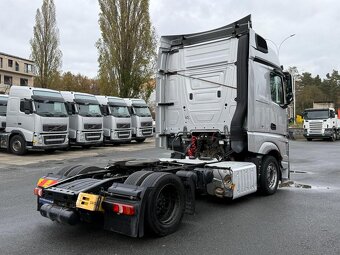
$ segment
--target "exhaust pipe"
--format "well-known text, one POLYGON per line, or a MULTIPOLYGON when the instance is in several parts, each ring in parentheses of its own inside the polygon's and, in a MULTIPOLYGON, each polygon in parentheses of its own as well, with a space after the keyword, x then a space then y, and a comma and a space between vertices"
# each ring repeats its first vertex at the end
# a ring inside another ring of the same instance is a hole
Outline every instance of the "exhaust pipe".
POLYGON ((74 225, 78 223, 79 221, 79 217, 76 211, 71 209, 54 205, 46 204, 45 204, 41 206, 40 211, 41 215, 54 221, 65 224, 74 225))

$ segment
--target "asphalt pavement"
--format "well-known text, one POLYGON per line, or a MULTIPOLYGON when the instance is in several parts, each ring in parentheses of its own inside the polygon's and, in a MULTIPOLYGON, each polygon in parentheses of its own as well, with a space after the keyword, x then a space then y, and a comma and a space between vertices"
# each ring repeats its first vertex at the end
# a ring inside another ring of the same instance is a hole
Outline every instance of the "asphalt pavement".
MULTIPOLYGON (((33 161, 37 157, 35 153, 24 157, 17 157, 2 161, 0 167, 0 254, 262 254, 340 254, 340 156, 340 141, 335 142, 311 141, 291 141, 290 148, 292 173, 291 178, 293 182, 278 190, 275 195, 266 197, 255 194, 231 201, 201 197, 197 200, 196 215, 186 215, 179 230, 173 234, 162 238, 148 236, 139 239, 131 238, 103 230, 93 225, 83 224, 72 227, 55 223, 41 216, 36 210, 36 199, 33 195, 33 189, 39 177, 49 172, 53 172, 68 164, 89 164, 104 167, 110 159, 132 157, 155 158, 169 156, 169 152, 154 148, 152 141, 142 144, 134 144, 101 150, 97 148, 72 156, 65 156, 65 160, 60 152, 48 159, 41 155, 38 161, 33 161), (16 164, 17 160, 24 163, 16 164)), ((3 159, 7 154, 1 154, 3 159)))

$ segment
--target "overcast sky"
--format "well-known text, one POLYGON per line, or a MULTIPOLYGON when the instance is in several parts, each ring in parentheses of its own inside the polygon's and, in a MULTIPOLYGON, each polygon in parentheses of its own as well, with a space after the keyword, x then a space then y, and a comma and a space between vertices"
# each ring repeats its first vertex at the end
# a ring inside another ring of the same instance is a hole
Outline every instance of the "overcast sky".
MULTIPOLYGON (((335 0, 314 0, 297 1, 287 0, 283 1, 261 0, 252 1, 248 0, 150 0, 150 13, 153 25, 158 35, 190 33, 208 30, 223 26, 235 21, 249 14, 252 15, 253 28, 260 35, 273 41, 278 45, 287 37, 292 34, 297 34, 283 43, 280 50, 281 63, 286 67, 291 66, 297 66, 300 72, 310 72, 314 75, 319 74, 323 77, 334 69, 340 70, 340 2, 335 0)), ((63 53, 63 66, 61 70, 84 74, 90 77, 96 77, 98 67, 95 43, 100 36, 98 21, 99 6, 97 0, 55 0, 57 16, 57 23, 60 33, 60 47, 63 53)), ((30 48, 29 41, 32 35, 36 10, 41 7, 42 0, 0 0, 0 51, 10 54, 28 58, 30 54, 30 48)))

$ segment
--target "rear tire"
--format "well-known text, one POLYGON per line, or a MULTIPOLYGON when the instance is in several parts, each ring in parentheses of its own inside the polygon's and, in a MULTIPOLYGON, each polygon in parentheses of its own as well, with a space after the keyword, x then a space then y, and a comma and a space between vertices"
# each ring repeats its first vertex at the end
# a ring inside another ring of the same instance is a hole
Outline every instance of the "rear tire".
POLYGON ((10 140, 10 150, 13 154, 18 155, 23 155, 27 152, 26 143, 25 139, 20 135, 14 135, 10 140))
POLYGON ((59 169, 59 173, 58 171, 57 175, 62 176, 67 176, 67 173, 71 171, 73 169, 80 166, 81 165, 71 165, 63 167, 60 171, 59 169))
POLYGON ((72 169, 68 172, 65 175, 65 176, 70 177, 80 174, 83 174, 94 171, 99 170, 100 168, 96 166, 76 166, 76 167, 72 169))
POLYGON ((145 218, 147 225, 152 232, 158 236, 165 236, 175 232, 178 228, 182 220, 185 208, 185 193, 183 184, 178 176, 170 173, 159 172, 155 172, 145 178, 141 185, 144 187, 151 187, 153 188, 148 197, 146 207, 145 218))
POLYGON ((139 171, 135 172, 128 177, 125 181, 124 184, 134 185, 139 186, 143 182, 145 178, 155 172, 151 171, 147 171, 141 170, 143 171, 139 171))
POLYGON ((260 177, 260 186, 261 192, 265 195, 270 195, 274 194, 277 190, 279 181, 279 165, 275 157, 271 156, 265 156, 262 161, 260 172, 261 176, 260 177))

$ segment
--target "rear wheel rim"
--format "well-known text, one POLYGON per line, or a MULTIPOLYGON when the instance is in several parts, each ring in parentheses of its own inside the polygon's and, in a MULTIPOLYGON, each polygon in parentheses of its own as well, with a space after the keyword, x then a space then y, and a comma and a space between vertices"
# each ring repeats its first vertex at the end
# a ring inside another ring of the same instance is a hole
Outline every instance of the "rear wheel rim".
POLYGON ((167 184, 160 190, 157 196, 156 203, 155 211, 157 219, 161 224, 169 224, 175 217, 173 216, 177 213, 179 206, 179 194, 175 186, 170 184, 167 184))
POLYGON ((275 188, 277 181, 278 177, 278 173, 276 165, 272 162, 268 164, 267 169, 267 180, 268 188, 272 190, 275 188))

